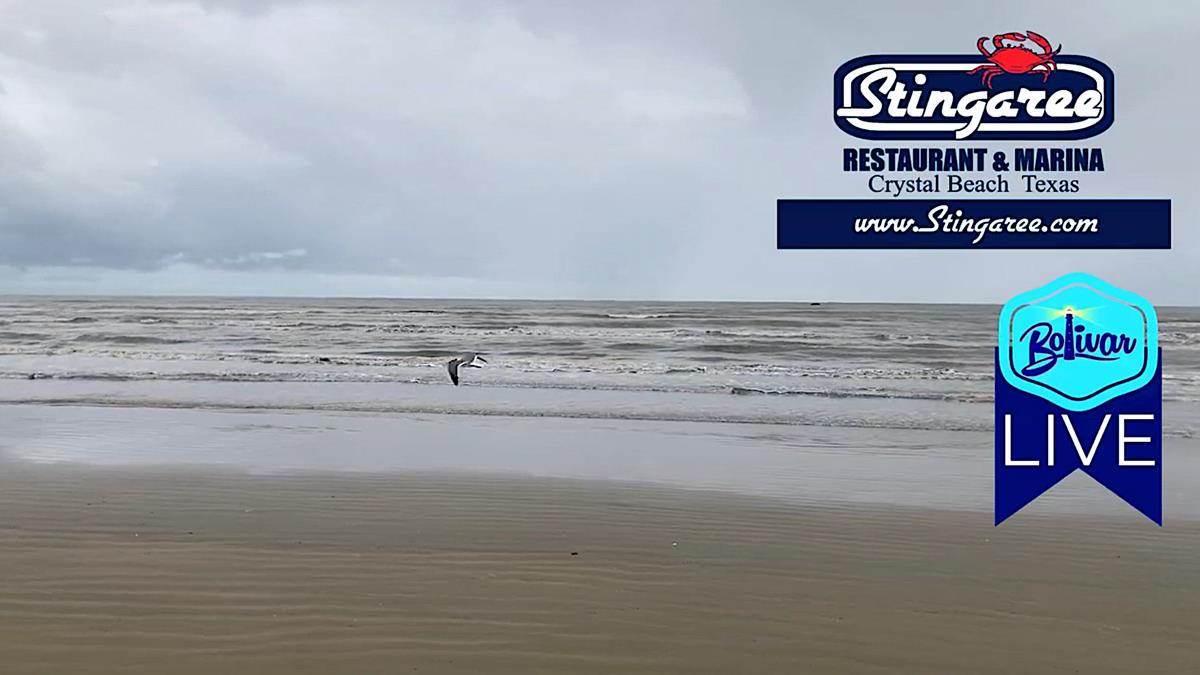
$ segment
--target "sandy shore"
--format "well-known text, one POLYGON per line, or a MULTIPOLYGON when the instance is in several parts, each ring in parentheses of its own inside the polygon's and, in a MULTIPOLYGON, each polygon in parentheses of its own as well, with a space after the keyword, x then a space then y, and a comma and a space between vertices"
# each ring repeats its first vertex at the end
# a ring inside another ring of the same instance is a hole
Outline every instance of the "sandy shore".
POLYGON ((1200 644, 1200 523, 1174 522, 1161 530, 1141 521, 1034 515, 994 529, 987 514, 864 506, 824 507, 712 492, 625 483, 428 473, 354 475, 322 473, 264 477, 214 469, 98 467, 0 463, 0 659, 5 673, 329 673, 777 673, 1191 673, 1200 644))

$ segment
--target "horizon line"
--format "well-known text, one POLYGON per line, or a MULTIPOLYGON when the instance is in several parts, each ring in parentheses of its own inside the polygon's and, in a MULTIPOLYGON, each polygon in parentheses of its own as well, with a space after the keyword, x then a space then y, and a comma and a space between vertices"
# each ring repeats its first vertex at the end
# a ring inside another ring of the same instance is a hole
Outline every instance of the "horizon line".
MULTIPOLYGON (((245 299, 268 300, 389 300, 412 301, 441 301, 542 302, 616 303, 737 304, 819 305, 952 305, 975 306, 1001 306, 1004 302, 960 301, 850 300, 776 300, 720 299, 587 298, 581 297, 540 298, 508 296, 480 296, 476 297, 434 296, 348 295, 279 295, 183 293, 176 294, 48 293, 14 293, 0 292, 0 298, 105 298, 124 299, 143 298, 166 299, 245 299)), ((1163 304, 1154 307, 1163 308, 1197 309, 1200 305, 1181 305, 1163 304)))

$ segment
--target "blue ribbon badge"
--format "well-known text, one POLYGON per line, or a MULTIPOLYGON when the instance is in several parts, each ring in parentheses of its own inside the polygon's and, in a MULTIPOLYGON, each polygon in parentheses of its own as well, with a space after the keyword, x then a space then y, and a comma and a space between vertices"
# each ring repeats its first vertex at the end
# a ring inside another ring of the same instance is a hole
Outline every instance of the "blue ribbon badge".
POLYGON ((1086 274, 1074 273, 1012 298, 1000 313, 995 382, 995 523, 999 524, 1079 468, 1156 523, 1162 525, 1162 433, 1161 358, 1156 311, 1144 298, 1086 274))

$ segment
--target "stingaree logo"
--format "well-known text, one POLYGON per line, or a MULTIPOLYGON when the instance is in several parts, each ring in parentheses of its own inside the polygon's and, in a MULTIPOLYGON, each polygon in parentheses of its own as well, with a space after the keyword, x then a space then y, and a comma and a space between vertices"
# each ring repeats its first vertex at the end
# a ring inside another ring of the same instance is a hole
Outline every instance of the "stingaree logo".
POLYGON ((1144 299, 1090 275, 1075 273, 1013 298, 1001 309, 996 356, 995 402, 996 410, 996 521, 997 525, 1078 468, 1088 474, 1158 524, 1162 523, 1161 357, 1155 309, 1144 299))
POLYGON ((1090 57, 1060 54, 1061 46, 1052 50, 1050 41, 1034 31, 1004 33, 978 39, 976 46, 981 55, 876 55, 859 57, 843 64, 835 71, 834 96, 835 123, 844 131, 859 138, 876 140, 919 139, 1075 140, 1096 136, 1112 126, 1114 75, 1104 63, 1090 57))

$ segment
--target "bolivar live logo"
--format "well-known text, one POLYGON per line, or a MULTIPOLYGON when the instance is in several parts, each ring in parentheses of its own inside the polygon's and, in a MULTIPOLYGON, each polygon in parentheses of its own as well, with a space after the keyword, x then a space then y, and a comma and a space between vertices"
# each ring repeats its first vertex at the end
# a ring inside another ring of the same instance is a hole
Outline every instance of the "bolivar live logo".
POLYGON ((1162 521, 1162 433, 1161 358, 1155 309, 1144 299, 1090 275, 1075 273, 1013 298, 1003 307, 1000 316, 995 385, 995 523, 999 524, 1079 468, 1159 525, 1162 521))
POLYGON ((856 58, 838 67, 834 77, 834 108, 836 124, 845 132, 863 139, 1080 139, 1095 136, 1112 126, 1114 73, 1097 59, 1076 55, 1064 55, 1037 31, 1002 33, 976 40, 977 55, 873 55, 856 58))

